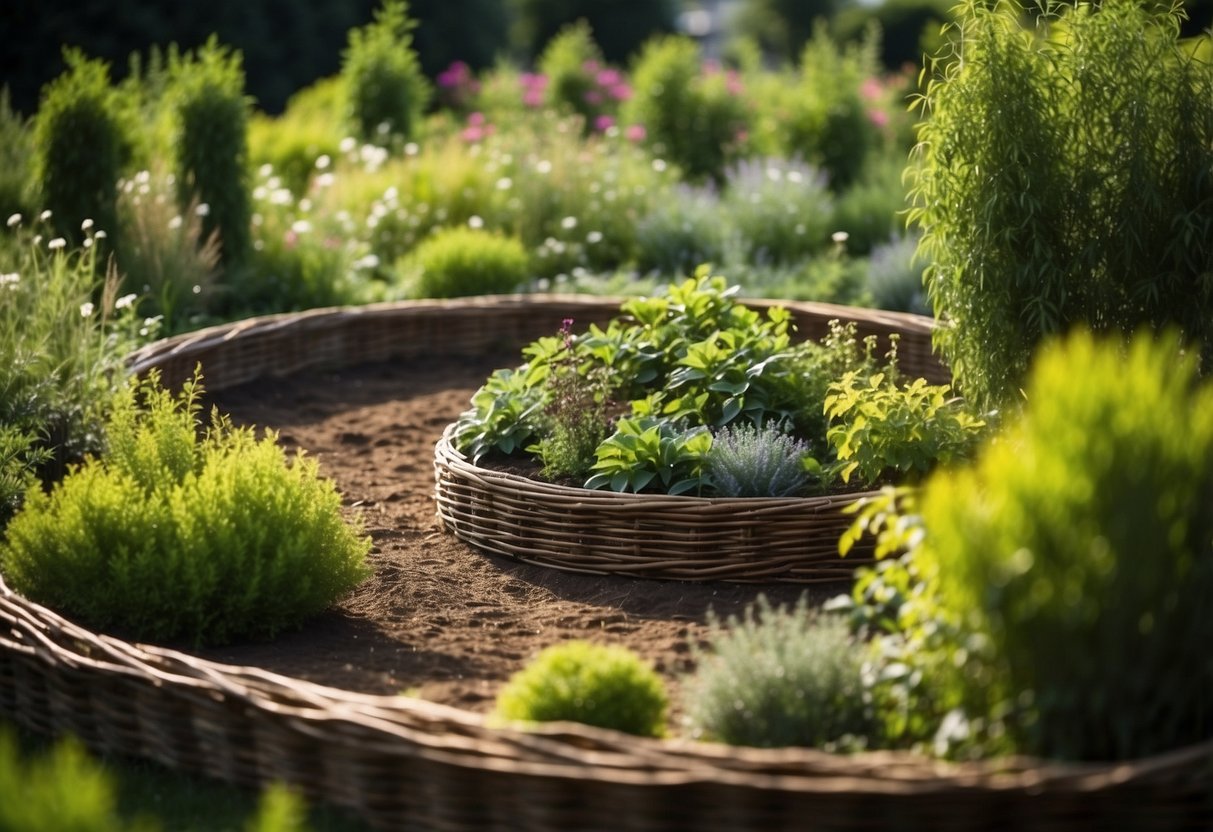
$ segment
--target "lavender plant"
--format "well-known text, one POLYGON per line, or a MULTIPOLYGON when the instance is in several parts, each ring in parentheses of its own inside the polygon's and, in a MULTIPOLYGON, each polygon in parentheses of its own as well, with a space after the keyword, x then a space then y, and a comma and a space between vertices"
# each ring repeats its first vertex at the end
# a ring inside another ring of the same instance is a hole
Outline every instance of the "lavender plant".
POLYGON ((705 459, 707 473, 713 490, 725 497, 783 497, 795 495, 809 482, 811 472, 821 468, 809 455, 809 443, 791 436, 780 426, 770 423, 759 428, 747 422, 724 427, 716 433, 705 459))

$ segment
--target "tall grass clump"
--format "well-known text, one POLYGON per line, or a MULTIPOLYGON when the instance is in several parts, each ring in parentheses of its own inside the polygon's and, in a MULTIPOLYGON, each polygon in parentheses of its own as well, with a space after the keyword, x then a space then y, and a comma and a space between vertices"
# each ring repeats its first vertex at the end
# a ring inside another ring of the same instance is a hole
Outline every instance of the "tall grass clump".
POLYGON ((198 378, 186 384, 178 397, 163 389, 155 375, 124 388, 106 419, 107 452, 83 463, 47 493, 31 488, 21 511, 10 522, 0 554, 0 567, 15 590, 100 629, 116 629, 139 639, 189 639, 196 643, 222 643, 238 639, 270 636, 325 608, 364 578, 369 540, 342 519, 340 496, 331 482, 320 478, 316 461, 298 454, 290 464, 272 432, 257 440, 251 428, 237 428, 215 413, 206 432, 200 432, 198 378))
POLYGON ((343 54, 341 73, 347 98, 348 116, 354 135, 362 141, 386 145, 393 139, 407 140, 417 132, 431 93, 412 43, 412 31, 417 23, 408 17, 408 3, 404 0, 385 0, 370 24, 350 31, 347 48, 343 54))
POLYGON ((63 53, 68 69, 43 89, 39 107, 33 123, 34 147, 34 174, 42 206, 50 211, 55 234, 77 244, 82 241, 81 222, 91 219, 96 227, 114 236, 117 230, 115 202, 117 183, 131 151, 130 131, 123 114, 119 98, 110 83, 108 63, 87 58, 79 50, 67 49, 63 53))
POLYGON ((547 648, 511 678, 497 695, 496 714, 504 719, 536 722, 555 721, 572 721, 642 736, 660 736, 664 734, 668 702, 664 684, 652 667, 627 648, 592 644, 584 641, 572 641, 547 648))
POLYGON ((118 276, 112 269, 102 282, 97 258, 106 238, 102 229, 85 229, 87 248, 69 249, 64 238, 47 239, 48 229, 46 220, 27 221, 15 214, 0 239, 0 527, 20 504, 24 488, 36 478, 52 481, 62 476, 67 465, 102 447, 104 415, 115 393, 124 382, 123 357, 144 338, 155 334, 154 322, 141 326, 135 314, 134 295, 119 296, 118 276))
POLYGON ((736 745, 763 747, 807 746, 839 748, 861 744, 872 728, 861 675, 862 652, 855 645, 844 619, 811 614, 803 598, 794 609, 773 608, 763 596, 757 605, 748 608, 743 619, 730 618, 726 627, 713 620, 708 649, 685 688, 688 721, 695 736, 736 745))
POLYGON ((909 171, 912 205, 910 221, 921 230, 928 291, 936 316, 947 322, 934 335, 966 396, 995 404, 1015 398, 1038 342, 1081 324, 1098 331, 1129 332, 1139 326, 1177 325, 1208 360, 1213 347, 1213 65, 1188 55, 1178 39, 1182 10, 1148 3, 1050 4, 1029 17, 1016 1, 965 3, 957 22, 959 60, 940 60, 920 102, 923 114, 915 160, 909 171))
POLYGON ((180 210, 198 210, 203 217, 202 240, 217 232, 224 265, 230 267, 246 264, 251 250, 251 205, 247 134, 250 103, 244 94, 245 80, 240 53, 222 46, 213 38, 193 53, 174 57, 171 63, 171 88, 168 94, 174 118, 174 164, 180 210))

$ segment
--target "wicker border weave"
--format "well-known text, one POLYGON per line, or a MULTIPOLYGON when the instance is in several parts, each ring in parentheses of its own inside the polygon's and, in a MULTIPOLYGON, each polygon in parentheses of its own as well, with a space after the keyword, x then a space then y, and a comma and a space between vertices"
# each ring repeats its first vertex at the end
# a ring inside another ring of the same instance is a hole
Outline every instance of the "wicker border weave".
MULTIPOLYGON (((576 725, 550 725, 529 733, 491 725, 481 716, 409 698, 365 696, 93 633, 14 593, 0 579, 0 715, 42 734, 72 733, 99 752, 143 756, 182 770, 256 788, 282 779, 312 796, 352 808, 377 828, 433 830, 641 830, 645 832, 818 829, 836 831, 894 829, 958 832, 979 829, 1038 832, 1109 829, 1189 830, 1213 828, 1213 741, 1126 764, 1054 765, 1023 758, 954 766, 903 754, 876 753, 842 756, 801 749, 772 751, 641 739, 576 725)), ((211 390, 299 369, 452 352, 464 336, 467 349, 515 349, 545 328, 542 317, 586 316, 595 304, 583 301, 477 299, 472 301, 332 310, 258 319, 159 342, 133 357, 135 370, 161 369, 166 382, 187 378, 200 360, 211 390)))

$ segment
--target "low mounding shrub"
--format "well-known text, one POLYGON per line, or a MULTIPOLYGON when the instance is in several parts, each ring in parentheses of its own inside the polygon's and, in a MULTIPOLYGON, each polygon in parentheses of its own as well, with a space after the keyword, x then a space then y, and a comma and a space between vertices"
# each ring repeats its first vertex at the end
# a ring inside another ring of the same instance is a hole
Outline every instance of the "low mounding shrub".
POLYGON ((35 757, 23 758, 12 731, 6 728, 0 731, 0 829, 40 831, 67 830, 74 832, 116 832, 137 827, 124 823, 119 816, 113 785, 103 769, 89 758, 74 739, 61 741, 54 748, 35 757))
POLYGON ((185 637, 201 644, 272 635, 327 607, 366 576, 364 558, 371 544, 340 517, 340 497, 332 483, 319 477, 316 462, 299 454, 290 465, 272 433, 257 441, 251 429, 234 427, 216 413, 209 429, 199 438, 199 380, 186 384, 179 399, 161 388, 154 375, 119 395, 107 424, 108 452, 77 467, 48 494, 36 488, 27 492, 24 509, 10 522, 0 554, 0 567, 16 591, 101 628, 121 628, 139 638, 170 639, 185 637))
POLYGON ((404 276, 409 294, 416 297, 445 298, 487 294, 508 293, 518 288, 529 277, 529 257, 521 241, 495 232, 463 227, 452 227, 437 231, 400 262, 400 270, 404 276))
POLYGON ((108 65, 100 61, 86 59, 80 51, 66 50, 67 71, 44 88, 40 105, 33 123, 35 176, 43 205, 52 212, 51 217, 57 235, 77 243, 81 241, 81 222, 91 219, 96 227, 112 235, 117 233, 115 205, 117 181, 131 151, 131 142, 116 94, 110 85, 108 65))
POLYGON ((545 649, 525 668, 514 675, 497 696, 497 714, 505 719, 531 721, 573 721, 643 736, 661 736, 665 730, 667 697, 663 683, 655 671, 632 652, 623 647, 596 645, 581 641, 572 641, 545 649))
POLYGON ((968 469, 937 476, 928 483, 921 505, 927 536, 916 557, 940 604, 957 618, 962 632, 978 633, 987 646, 961 665, 943 663, 957 677, 974 726, 1006 716, 1004 729, 1016 750, 1051 757, 1085 760, 1133 759, 1213 736, 1213 653, 1213 619, 1208 606, 1213 594, 1213 385, 1197 382, 1196 355, 1171 336, 1156 341, 1142 333, 1128 345, 1079 332, 1042 350, 1028 378, 1026 414, 968 469))
POLYGON ((809 451, 808 444, 791 436, 774 424, 759 428, 747 423, 738 423, 724 428, 716 434, 705 458, 707 473, 714 490, 724 497, 781 497, 795 495, 809 480, 804 461, 809 451))
POLYGON ((386 145, 391 138, 407 140, 416 133, 428 104, 431 91, 412 45, 412 32, 416 22, 409 18, 407 0, 386 0, 366 27, 350 30, 348 47, 344 53, 341 74, 346 90, 350 120, 355 136, 363 141, 386 145))
POLYGON ((1036 346, 1046 337, 1082 325, 1100 331, 1128 333, 1143 325, 1157 330, 1172 324, 1209 360, 1213 346, 1213 64, 1193 58, 1178 40, 1180 6, 1115 2, 1052 5, 1036 18, 1035 31, 1023 28, 1024 10, 1018 2, 973 0, 963 5, 958 23, 960 59, 942 61, 925 94, 916 163, 910 168, 911 222, 921 229, 928 290, 936 316, 947 323, 934 333, 963 393, 983 406, 1015 400, 1036 346))
POLYGON ((854 644, 845 621, 835 617, 817 617, 810 613, 803 599, 793 610, 773 609, 762 596, 756 608, 750 606, 742 620, 730 617, 727 630, 714 621, 709 650, 686 685, 688 719, 695 736, 733 744, 762 747, 807 746, 820 747, 859 744, 873 726, 865 701, 861 671, 862 651, 854 644))

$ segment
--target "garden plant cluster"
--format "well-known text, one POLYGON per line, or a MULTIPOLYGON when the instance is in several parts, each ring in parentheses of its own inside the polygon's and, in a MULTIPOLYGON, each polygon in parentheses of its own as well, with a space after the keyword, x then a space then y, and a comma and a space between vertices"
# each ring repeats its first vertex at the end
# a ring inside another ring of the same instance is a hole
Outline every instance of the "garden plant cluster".
POLYGON ((200 377, 178 393, 124 375, 123 356, 154 337, 246 315, 388 299, 563 289, 626 294, 615 320, 579 330, 574 320, 525 348, 521 365, 493 372, 453 429, 452 441, 477 464, 528 456, 545 479, 616 491, 745 498, 870 489, 839 552, 874 534, 878 560, 825 609, 756 607, 740 618, 716 622, 680 692, 685 724, 671 726, 668 693, 652 669, 622 649, 577 643, 552 646, 501 689, 497 720, 574 720, 626 731, 761 746, 807 745, 846 753, 881 747, 958 760, 1024 754, 1057 760, 1128 761, 1213 737, 1213 511, 1213 385, 1206 379, 1213 338, 1213 79, 1209 38, 1181 40, 1182 11, 1121 0, 1025 7, 1012 0, 962 3, 944 46, 920 79, 876 75, 876 38, 841 47, 819 29, 795 66, 705 65, 693 41, 673 35, 648 42, 629 67, 608 65, 585 24, 559 32, 528 71, 506 64, 480 74, 455 64, 430 83, 419 70, 406 3, 387 0, 373 23, 351 32, 341 74, 298 93, 280 118, 255 113, 244 94, 240 55, 214 41, 191 53, 167 48, 115 86, 104 64, 74 52, 30 123, 0 106, 0 207, 9 218, 0 246, 0 572, 16 590, 97 626, 136 637, 214 642, 275 634, 330 604, 364 578, 369 542, 306 455, 288 461, 273 440, 199 414, 200 377), (819 342, 796 339, 787 310, 749 308, 741 295, 824 299, 934 312, 937 348, 955 376, 946 388, 901 375, 896 359, 841 325, 819 342))

